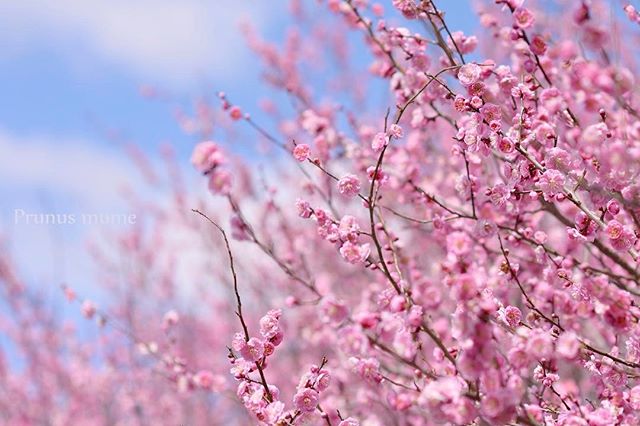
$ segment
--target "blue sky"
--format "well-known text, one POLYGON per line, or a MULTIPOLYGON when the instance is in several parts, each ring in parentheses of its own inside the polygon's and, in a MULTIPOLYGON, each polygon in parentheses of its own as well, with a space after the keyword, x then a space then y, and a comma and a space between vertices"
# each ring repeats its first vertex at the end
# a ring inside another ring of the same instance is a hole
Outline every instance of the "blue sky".
MULTIPOLYGON (((59 281, 88 281, 90 267, 82 246, 95 230, 88 227, 35 226, 15 223, 14 217, 16 208, 32 212, 122 212, 123 204, 119 202, 119 187, 139 179, 121 147, 106 136, 106 129, 115 130, 154 158, 161 143, 169 142, 176 147, 185 166, 194 139, 181 132, 172 115, 173 104, 149 101, 140 96, 139 89, 144 84, 154 85, 171 94, 176 103, 188 107, 194 96, 214 96, 216 90, 223 90, 260 119, 256 100, 271 93, 260 84, 259 67, 238 30, 240 20, 250 20, 264 36, 272 40, 281 39, 287 21, 287 1, 204 0, 21 0, 0 2, 0 172, 0 234, 7 238, 24 276, 32 283, 45 284, 53 294, 59 281)), ((448 13, 447 19, 453 29, 473 30, 474 17, 467 0, 441 1, 441 5, 448 13)), ((390 2, 383 2, 389 10, 390 2)))

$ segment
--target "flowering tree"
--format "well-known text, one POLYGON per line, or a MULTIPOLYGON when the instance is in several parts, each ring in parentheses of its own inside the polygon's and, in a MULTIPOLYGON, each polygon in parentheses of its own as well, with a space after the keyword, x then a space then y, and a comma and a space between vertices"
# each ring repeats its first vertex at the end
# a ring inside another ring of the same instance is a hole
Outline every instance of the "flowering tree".
MULTIPOLYGON (((640 128, 635 51, 625 48, 639 41, 640 14, 631 5, 611 7, 607 1, 585 0, 546 5, 524 0, 479 1, 480 38, 451 29, 434 0, 393 0, 391 10, 367 0, 330 0, 309 5, 291 2, 296 24, 281 49, 264 41, 247 27, 246 35, 257 56, 264 61, 266 84, 285 93, 293 107, 264 103, 278 130, 272 132, 224 93, 219 94, 221 106, 203 105, 194 118, 180 114, 180 122, 203 136, 193 151, 192 164, 206 178, 211 194, 196 196, 183 189, 174 173, 171 203, 145 207, 150 225, 118 240, 119 251, 132 263, 125 287, 105 277, 114 306, 102 308, 84 300, 81 312, 120 333, 104 333, 102 344, 67 352, 84 344, 53 325, 22 335, 21 326, 49 324, 6 262, 0 269, 7 300, 16 313, 9 334, 28 355, 25 372, 0 371, 10 390, 0 394, 1 418, 12 424, 322 424, 338 426, 463 424, 590 425, 635 425, 640 423, 639 235, 640 231, 640 128), (197 275, 204 278, 196 293, 202 309, 181 313, 171 309, 181 282, 173 275, 183 249, 165 246, 169 232, 187 232, 212 259, 197 275), (222 142, 208 140, 213 120, 220 126, 246 126, 279 153, 266 170, 258 169, 252 159, 234 158, 222 142), (377 105, 373 87, 384 81, 390 95, 387 106, 377 105), (369 71, 356 70, 366 48, 369 71), (348 50, 358 35, 357 55, 348 50), (322 68, 335 61, 335 72, 322 68), (97 368, 92 355, 104 361, 97 368)), ((95 254, 107 272, 113 269, 107 256, 95 254)), ((68 299, 77 300, 72 288, 64 288, 68 299)))

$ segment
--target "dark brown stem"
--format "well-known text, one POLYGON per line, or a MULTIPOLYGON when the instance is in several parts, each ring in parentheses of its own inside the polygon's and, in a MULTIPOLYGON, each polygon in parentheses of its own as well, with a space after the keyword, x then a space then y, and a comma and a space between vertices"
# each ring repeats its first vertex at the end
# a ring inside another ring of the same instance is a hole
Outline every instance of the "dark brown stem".
MULTIPOLYGON (((237 275, 236 273, 234 259, 226 233, 223 228, 198 209, 192 209, 192 212, 198 214, 204 218, 220 231, 223 237, 226 249, 228 254, 231 272, 232 272, 234 292, 236 297, 237 310, 236 314, 240 321, 243 330, 245 341, 249 341, 250 337, 247 325, 242 312, 242 301, 239 293, 237 275)), ((269 402, 273 401, 273 397, 268 386, 266 378, 262 367, 257 360, 255 364, 260 376, 262 384, 269 402)))

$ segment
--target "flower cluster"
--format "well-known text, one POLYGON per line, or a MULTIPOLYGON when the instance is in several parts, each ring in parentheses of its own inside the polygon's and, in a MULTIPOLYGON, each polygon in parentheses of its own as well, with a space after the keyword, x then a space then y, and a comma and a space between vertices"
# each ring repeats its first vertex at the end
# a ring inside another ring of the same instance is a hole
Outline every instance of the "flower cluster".
POLYGON ((211 141, 205 141, 198 144, 194 149, 192 154, 191 161, 195 168, 209 178, 208 187, 213 193, 224 194, 229 192, 231 184, 231 176, 230 172, 219 167, 225 162, 226 158, 217 144, 211 141))
POLYGON ((208 178, 212 194, 192 194, 173 182, 171 205, 151 204, 149 225, 117 238, 118 261, 96 252, 105 273, 105 286, 114 298, 113 322, 92 301, 80 304, 83 315, 120 331, 144 351, 146 363, 131 358, 128 344, 115 344, 104 327, 105 345, 95 352, 57 346, 70 338, 41 329, 24 332, 24 326, 44 321, 6 261, 0 256, 0 288, 16 321, 7 320, 10 340, 22 343, 28 368, 8 374, 0 357, 0 374, 10 391, 0 394, 0 406, 10 424, 24 424, 32 409, 45 424, 55 402, 62 405, 59 424, 68 424, 83 403, 95 414, 113 406, 120 415, 104 423, 129 422, 133 412, 145 423, 234 424, 354 426, 361 425, 640 425, 640 99, 637 56, 620 48, 633 44, 639 19, 633 5, 615 10, 606 0, 560 2, 546 10, 542 1, 502 0, 478 2, 479 36, 454 31, 438 0, 393 0, 388 6, 367 0, 290 3, 297 24, 280 46, 263 40, 248 26, 243 30, 270 87, 285 94, 287 105, 263 99, 260 113, 250 115, 223 95, 212 105, 197 104, 190 127, 204 129, 191 157, 194 168, 208 178), (98 396, 112 395, 122 382, 135 387, 127 400, 85 397, 88 376, 98 396), (259 140, 260 155, 231 163, 228 154, 241 145, 243 155, 253 156, 243 132, 259 140), (33 353, 41 339, 49 353, 80 354, 62 362, 33 353), (94 355, 106 352, 107 374, 91 368, 94 355), (219 135, 234 135, 233 143, 210 142, 214 122, 219 135), (230 340, 231 377, 222 353, 230 340), (379 84, 388 88, 384 106, 380 102, 379 84), (197 217, 186 214, 185 204, 193 202, 197 217), (55 382, 61 398, 48 398, 55 382), (147 381, 150 363, 159 377, 147 381), (230 242, 219 223, 230 224, 230 242), (228 398, 229 381, 235 384, 236 395, 228 398), (112 271, 125 273, 124 286, 112 271), (211 232, 223 232, 224 245, 211 232), (191 248, 204 256, 189 256, 191 248))

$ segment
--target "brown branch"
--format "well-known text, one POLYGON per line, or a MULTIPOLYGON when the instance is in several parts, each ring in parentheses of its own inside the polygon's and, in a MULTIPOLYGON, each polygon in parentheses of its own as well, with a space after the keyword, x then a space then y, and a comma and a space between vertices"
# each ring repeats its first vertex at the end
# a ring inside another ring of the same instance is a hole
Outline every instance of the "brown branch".
MULTIPOLYGON (((240 320, 244 334, 245 340, 248 342, 250 338, 249 332, 242 311, 242 305, 241 298, 239 293, 237 275, 236 273, 234 259, 226 233, 223 228, 198 209, 192 209, 192 212, 198 214, 204 218, 219 230, 223 237, 226 249, 228 254, 231 272, 232 272, 234 292, 236 298, 237 310, 236 314, 240 320)), ((262 366, 257 360, 255 364, 260 376, 262 384, 269 402, 273 401, 273 397, 267 383, 262 366)))

